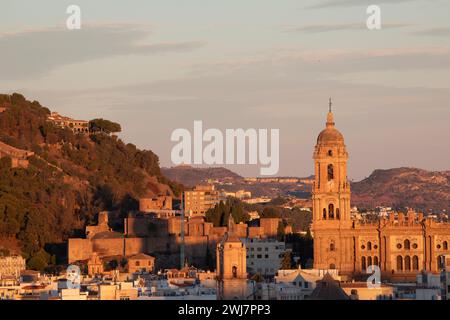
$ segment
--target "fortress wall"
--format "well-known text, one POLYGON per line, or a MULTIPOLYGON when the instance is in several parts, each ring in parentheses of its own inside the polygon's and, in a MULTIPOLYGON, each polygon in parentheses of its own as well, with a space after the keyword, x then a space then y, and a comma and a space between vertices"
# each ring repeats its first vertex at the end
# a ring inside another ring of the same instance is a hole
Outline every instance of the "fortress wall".
POLYGON ((275 237, 277 236, 278 226, 280 219, 278 218, 261 218, 260 221, 260 226, 264 228, 264 234, 269 237, 275 237))
POLYGON ((128 235, 143 236, 148 236, 149 232, 149 228, 148 219, 139 217, 140 218, 136 218, 130 217, 132 218, 127 218, 125 219, 126 231, 127 236, 128 235))
POLYGON ((126 256, 130 255, 134 255, 140 253, 147 253, 147 242, 146 238, 125 238, 125 254, 126 256))
POLYGON ((235 231, 236 235, 240 238, 243 238, 247 237, 247 228, 248 228, 247 224, 236 224, 235 227, 235 231))
POLYGON ((99 254, 99 256, 108 256, 123 255, 124 251, 124 238, 111 238, 107 239, 92 239, 93 246, 93 250, 99 254))
POLYGON ((146 248, 148 253, 152 255, 155 253, 160 253, 168 251, 174 251, 179 245, 175 243, 174 239, 168 236, 164 237, 150 237, 146 238, 146 248))
POLYGON ((68 240, 68 262, 69 264, 80 260, 85 260, 89 259, 92 253, 92 244, 89 239, 85 239, 73 238, 68 240))
POLYGON ((255 238, 260 237, 264 235, 264 229, 260 227, 249 227, 248 230, 248 238, 255 238))

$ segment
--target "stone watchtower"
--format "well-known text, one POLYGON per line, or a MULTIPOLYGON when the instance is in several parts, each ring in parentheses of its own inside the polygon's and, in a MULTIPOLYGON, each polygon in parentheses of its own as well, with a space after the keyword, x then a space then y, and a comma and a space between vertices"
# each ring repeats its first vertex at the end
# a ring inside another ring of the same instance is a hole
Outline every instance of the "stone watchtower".
POLYGON ((312 192, 313 210, 313 219, 312 230, 314 237, 314 268, 321 269, 338 269, 342 272, 353 272, 353 237, 351 233, 352 225, 350 214, 350 186, 347 180, 347 165, 348 155, 342 134, 335 128, 334 117, 331 108, 331 98, 330 107, 327 117, 326 127, 318 136, 313 157, 315 169, 315 179, 312 192))
POLYGON ((243 242, 241 242, 236 232, 236 227, 232 216, 230 213, 228 224, 228 230, 222 242, 217 244, 216 256, 217 270, 217 275, 222 279, 247 279, 246 262, 246 248, 243 242))
POLYGON ((232 299, 237 299, 242 300, 248 298, 250 293, 249 286, 247 279, 246 260, 246 248, 243 242, 239 239, 234 221, 230 213, 228 224, 228 230, 223 239, 217 246, 216 255, 217 259, 216 260, 217 266, 216 270, 219 281, 218 286, 219 291, 218 293, 219 299, 223 299, 227 300, 232 299))

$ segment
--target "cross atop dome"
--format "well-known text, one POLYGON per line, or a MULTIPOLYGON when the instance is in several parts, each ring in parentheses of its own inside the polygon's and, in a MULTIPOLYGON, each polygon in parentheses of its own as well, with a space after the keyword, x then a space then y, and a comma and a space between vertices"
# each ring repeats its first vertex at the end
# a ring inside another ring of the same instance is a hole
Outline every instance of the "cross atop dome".
POLYGON ((329 111, 327 117, 327 122, 326 124, 327 128, 335 127, 334 126, 334 116, 332 112, 332 100, 330 96, 329 101, 329 111))

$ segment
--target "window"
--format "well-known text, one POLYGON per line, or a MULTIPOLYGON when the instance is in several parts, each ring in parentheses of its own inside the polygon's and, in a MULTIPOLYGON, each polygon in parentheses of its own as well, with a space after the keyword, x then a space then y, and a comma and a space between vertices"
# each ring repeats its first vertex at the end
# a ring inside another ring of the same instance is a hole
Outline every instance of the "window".
POLYGON ((336 210, 336 219, 338 219, 339 221, 340 217, 340 210, 338 207, 336 210))
POLYGON ((409 250, 410 248, 410 242, 407 238, 404 242, 404 249, 409 250))
POLYGON ((443 244, 443 248, 444 250, 448 250, 448 245, 447 241, 444 241, 443 244))
POLYGON ((403 269, 403 260, 402 256, 397 256, 397 269, 398 271, 402 271, 403 269))
POLYGON ((372 257, 369 256, 367 259, 367 265, 370 266, 372 265, 372 257))
POLYGON ((332 164, 329 164, 327 168, 327 171, 328 181, 330 181, 334 179, 334 169, 332 164))
POLYGON ((409 256, 406 256, 405 259, 405 270, 407 271, 411 270, 411 260, 409 256))
POLYGON ((403 246, 399 243, 398 245, 397 243, 397 249, 401 249, 402 247, 403 246))
POLYGON ((418 256, 414 256, 413 259, 413 270, 419 270, 419 261, 418 256))
POLYGON ((262 255, 258 254, 257 257, 259 259, 263 258, 262 257, 262 255))
POLYGON ((377 266, 379 265, 378 257, 376 256, 375 255, 373 264, 377 266))
POLYGON ((269 257, 268 253, 267 255, 266 253, 265 258, 268 259, 269 257))
POLYGON ((334 219, 334 206, 333 204, 329 204, 328 208, 329 216, 330 219, 334 219))
POLYGON ((336 269, 336 268, 335 264, 330 264, 330 269, 336 269))
POLYGON ((372 245, 370 241, 367 243, 367 249, 370 250, 372 249, 372 245))
POLYGON ((363 257, 361 259, 361 268, 364 273, 366 270, 366 259, 367 258, 363 257))
POLYGON ((237 278, 237 268, 238 267, 234 266, 232 268, 232 274, 233 278, 237 278))
POLYGON ((328 150, 328 156, 333 156, 333 154, 332 150, 328 150))
POLYGON ((327 217, 327 213, 325 207, 323 210, 323 218, 325 221, 327 217))
POLYGON ((332 243, 330 243, 330 251, 335 251, 335 245, 332 241, 332 243))

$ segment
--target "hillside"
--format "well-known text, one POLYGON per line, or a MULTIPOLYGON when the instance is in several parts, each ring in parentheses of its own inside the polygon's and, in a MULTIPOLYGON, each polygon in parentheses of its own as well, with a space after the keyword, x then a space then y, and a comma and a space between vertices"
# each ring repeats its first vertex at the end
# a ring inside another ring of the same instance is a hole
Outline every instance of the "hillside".
POLYGON ((371 208, 375 206, 410 207, 427 212, 431 210, 434 212, 440 212, 444 210, 450 211, 450 171, 436 172, 413 168, 396 168, 385 170, 376 170, 367 178, 361 181, 352 184, 352 204, 361 207, 371 208))
POLYGON ((225 168, 221 167, 201 168, 197 168, 190 166, 180 166, 168 168, 161 168, 162 172, 165 176, 171 180, 181 183, 186 186, 192 187, 199 184, 205 183, 209 180, 215 181, 216 180, 224 182, 227 181, 235 183, 242 182, 243 178, 237 174, 225 168))
MULTIPOLYGON (((42 106, 37 101, 29 101, 19 94, 0 95, 0 107, 6 107, 0 114, 0 141, 12 147, 31 152, 28 167, 12 167, 12 158, 1 152, 0 167, 0 250, 9 251, 19 247, 30 267, 40 269, 51 263, 55 247, 84 228, 85 225, 95 222, 95 216, 100 210, 116 211, 122 218, 129 210, 138 209, 138 198, 147 195, 178 192, 179 186, 171 182, 162 175, 159 165, 159 158, 151 151, 137 149, 135 145, 125 143, 115 136, 104 133, 90 134, 76 134, 67 128, 62 128, 47 120, 50 110, 42 106)), ((121 128, 117 123, 115 128, 121 128)))

